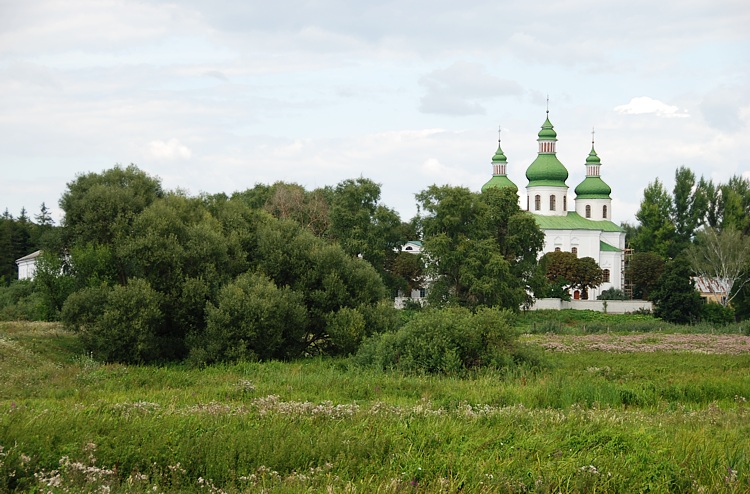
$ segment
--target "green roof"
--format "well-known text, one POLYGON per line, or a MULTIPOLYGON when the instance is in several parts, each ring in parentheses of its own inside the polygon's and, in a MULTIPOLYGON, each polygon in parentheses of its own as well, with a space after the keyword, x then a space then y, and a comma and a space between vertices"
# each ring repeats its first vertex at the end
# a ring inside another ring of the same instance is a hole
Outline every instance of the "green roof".
POLYGON ((607 220, 601 221, 595 221, 583 218, 578 214, 574 212, 568 212, 566 216, 550 216, 534 215, 537 223, 542 230, 592 230, 608 232, 620 232, 624 231, 619 226, 612 222, 607 220))
POLYGON ((491 179, 481 187, 482 192, 483 191, 489 188, 495 187, 498 188, 510 188, 514 190, 514 191, 518 191, 518 187, 505 175, 494 175, 491 179))
POLYGON ((622 252, 622 250, 603 241, 600 241, 600 251, 611 252, 622 252))
POLYGON ((595 151, 594 147, 592 142, 592 148, 589 155, 586 160, 587 165, 588 164, 600 164, 600 159, 595 151))
POLYGON ((527 169, 526 176, 529 181, 528 186, 566 186, 565 182, 568 177, 568 173, 565 167, 554 154, 539 154, 537 157, 527 169))
POLYGON ((503 152, 501 148, 500 143, 498 143, 498 147, 496 152, 492 159, 493 164, 494 163, 499 162, 507 162, 507 159, 503 152))
POLYGON ((553 139, 551 140, 556 140, 556 136, 557 136, 556 132, 548 117, 547 117, 538 135, 540 139, 548 140, 553 139))
POLYGON ((588 176, 576 187, 575 191, 577 198, 586 199, 610 199, 611 188, 599 177, 588 176))

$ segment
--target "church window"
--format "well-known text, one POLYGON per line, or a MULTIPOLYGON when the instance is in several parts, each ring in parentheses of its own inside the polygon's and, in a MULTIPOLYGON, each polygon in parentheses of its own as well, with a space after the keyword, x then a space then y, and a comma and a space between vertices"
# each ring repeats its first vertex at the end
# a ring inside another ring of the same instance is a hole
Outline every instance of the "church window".
POLYGON ((590 205, 586 205, 585 208, 585 217, 587 218, 591 218, 591 207, 590 205))
POLYGON ((577 247, 572 247, 571 252, 576 255, 578 254, 578 251, 577 247))
POLYGON ((527 211, 531 210, 530 209, 530 198, 531 197, 527 196, 527 211))
POLYGON ((561 248, 559 247, 555 247, 555 252, 560 252, 561 250, 561 248))
POLYGON ((538 211, 541 209, 541 197, 540 195, 536 195, 535 198, 535 210, 538 211))
POLYGON ((551 211, 555 211, 556 209, 556 196, 552 195, 550 197, 550 209, 551 211))
POLYGON ((606 269, 605 268, 602 272, 602 281, 606 283, 610 282, 610 270, 606 269))
POLYGON ((420 288, 419 291, 419 297, 421 298, 425 298, 426 296, 426 289, 424 288, 420 288))
POLYGON ((567 211, 567 196, 563 196, 563 211, 567 211))
POLYGON ((603 218, 606 219, 607 219, 608 210, 607 205, 603 205, 603 218))

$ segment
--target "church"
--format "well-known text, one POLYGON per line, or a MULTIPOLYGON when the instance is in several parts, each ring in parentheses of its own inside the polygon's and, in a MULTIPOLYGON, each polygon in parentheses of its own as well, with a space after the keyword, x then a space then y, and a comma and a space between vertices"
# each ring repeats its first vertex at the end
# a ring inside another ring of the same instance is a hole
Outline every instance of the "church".
MULTIPOLYGON (((580 257, 592 257, 603 271, 604 282, 596 289, 589 290, 589 299, 595 300, 602 291, 612 288, 623 289, 625 235, 624 230, 611 221, 612 211, 611 189, 600 177, 601 161, 596 152, 592 138, 592 148, 583 165, 586 170, 585 178, 574 190, 573 209, 568 211, 568 170, 556 156, 557 134, 549 119, 549 110, 538 136, 538 156, 526 169, 527 187, 526 210, 533 214, 539 226, 546 236, 542 253, 557 251, 571 252, 580 257)), ((493 177, 481 188, 498 187, 509 187, 517 192, 518 188, 507 176, 507 159, 502 150, 498 139, 498 148, 492 159, 493 177)), ((571 294, 574 299, 579 299, 581 295, 577 290, 571 294)))

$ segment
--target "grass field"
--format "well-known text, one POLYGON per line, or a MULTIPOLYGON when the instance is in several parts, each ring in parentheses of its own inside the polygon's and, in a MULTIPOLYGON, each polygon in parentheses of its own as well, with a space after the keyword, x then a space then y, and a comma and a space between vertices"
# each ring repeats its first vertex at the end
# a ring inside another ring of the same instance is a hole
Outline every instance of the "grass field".
POLYGON ((544 370, 485 371, 466 379, 409 375, 360 369, 347 360, 314 359, 290 363, 250 363, 194 370, 180 366, 144 367, 100 364, 84 353, 76 338, 53 324, 0 322, 0 492, 699 492, 750 492, 750 338, 741 334, 618 333, 614 322, 605 321, 612 331, 594 334, 532 334, 521 339, 544 347, 550 367, 544 370))

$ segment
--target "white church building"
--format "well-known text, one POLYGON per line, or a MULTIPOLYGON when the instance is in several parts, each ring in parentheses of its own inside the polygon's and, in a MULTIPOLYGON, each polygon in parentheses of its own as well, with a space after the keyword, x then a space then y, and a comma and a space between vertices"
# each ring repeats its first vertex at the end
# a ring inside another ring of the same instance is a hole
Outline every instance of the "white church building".
MULTIPOLYGON (((557 134, 548 116, 538 135, 538 156, 525 171, 528 180, 526 210, 533 214, 539 226, 545 234, 545 242, 542 253, 557 251, 571 252, 580 257, 592 257, 604 272, 604 281, 600 287, 589 290, 589 300, 595 300, 602 291, 612 288, 623 289, 625 235, 624 230, 611 221, 612 209, 611 189, 600 177, 601 162, 594 148, 593 139, 591 151, 585 161, 586 177, 574 190, 575 194, 572 210, 568 209, 568 171, 556 156, 557 134)), ((493 176, 482 188, 497 187, 510 187, 517 191, 518 187, 507 177, 507 159, 498 143, 498 148, 492 160, 493 176)), ((571 294, 574 300, 580 298, 580 293, 576 291, 571 294)))

